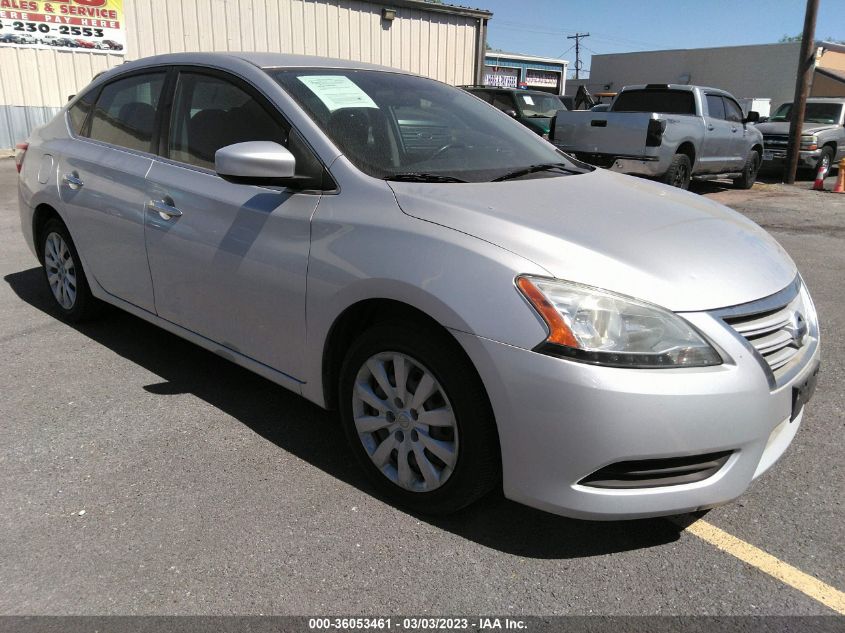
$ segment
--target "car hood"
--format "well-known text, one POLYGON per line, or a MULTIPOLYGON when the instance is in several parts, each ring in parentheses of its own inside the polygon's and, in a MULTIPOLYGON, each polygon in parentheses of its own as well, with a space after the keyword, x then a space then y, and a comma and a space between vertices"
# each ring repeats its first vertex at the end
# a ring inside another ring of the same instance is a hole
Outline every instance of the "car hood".
MULTIPOLYGON (((787 135, 789 132, 790 122, 765 122, 755 126, 762 134, 778 134, 787 135)), ((830 124, 808 123, 804 123, 802 127, 802 133, 807 134, 818 133, 834 129, 839 126, 830 124)))
POLYGON ((495 244, 521 256, 546 269, 551 276, 606 289, 652 302, 675 311, 698 311, 740 304, 768 296, 786 287, 796 277, 796 267, 782 247, 764 230, 741 215, 711 200, 663 185, 600 169, 581 175, 525 179, 496 183, 438 184, 389 182, 401 209, 410 216, 442 225, 495 244))

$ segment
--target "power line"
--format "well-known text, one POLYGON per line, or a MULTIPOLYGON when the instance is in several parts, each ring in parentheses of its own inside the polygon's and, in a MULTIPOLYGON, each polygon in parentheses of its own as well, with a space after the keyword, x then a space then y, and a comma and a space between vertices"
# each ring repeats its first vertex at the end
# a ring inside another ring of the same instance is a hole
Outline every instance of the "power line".
POLYGON ((568 48, 568 49, 557 56, 558 58, 562 58, 565 55, 575 47, 574 43, 573 45, 568 48))
MULTIPOLYGON (((494 20, 490 22, 490 26, 500 28, 504 30, 513 30, 552 35, 563 35, 575 29, 537 28, 537 24, 524 23, 520 22, 503 20, 494 20)), ((597 39, 604 41, 628 44, 640 47, 643 46, 654 48, 654 47, 661 48, 664 44, 621 37, 607 33, 591 32, 591 35, 597 39)))

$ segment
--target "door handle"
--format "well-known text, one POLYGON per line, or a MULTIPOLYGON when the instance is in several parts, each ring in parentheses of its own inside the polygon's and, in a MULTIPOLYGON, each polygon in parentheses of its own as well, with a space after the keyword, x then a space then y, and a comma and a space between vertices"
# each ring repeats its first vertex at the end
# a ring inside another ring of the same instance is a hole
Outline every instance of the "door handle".
POLYGON ((709 124, 707 127, 708 131, 713 131, 715 128, 716 127, 712 124, 709 124))
POLYGON ((164 200, 151 200, 147 202, 146 206, 148 210, 159 214, 160 217, 165 220, 169 220, 173 218, 182 216, 182 211, 170 204, 169 204, 164 200))
POLYGON ((84 183, 75 171, 70 173, 65 174, 62 179, 64 183, 68 185, 69 188, 73 190, 77 190, 82 187, 84 183))
POLYGON ((735 134, 738 128, 734 127, 732 129, 733 134, 734 132, 735 134))

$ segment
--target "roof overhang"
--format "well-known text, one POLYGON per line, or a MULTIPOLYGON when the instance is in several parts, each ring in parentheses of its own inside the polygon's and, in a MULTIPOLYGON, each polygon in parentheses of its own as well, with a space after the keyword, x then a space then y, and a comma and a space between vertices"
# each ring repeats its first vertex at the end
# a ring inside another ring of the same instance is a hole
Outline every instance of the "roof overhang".
POLYGON ((465 7, 440 3, 430 2, 423 0, 366 0, 370 3, 392 8, 405 8, 418 10, 427 12, 442 13, 472 18, 489 20, 493 16, 492 12, 484 9, 465 7))

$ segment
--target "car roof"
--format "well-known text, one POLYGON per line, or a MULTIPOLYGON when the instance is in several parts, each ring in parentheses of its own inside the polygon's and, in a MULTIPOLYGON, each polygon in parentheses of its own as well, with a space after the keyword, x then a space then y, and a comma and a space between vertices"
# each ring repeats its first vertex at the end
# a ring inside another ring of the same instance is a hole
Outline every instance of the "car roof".
POLYGON ((157 65, 172 65, 185 64, 200 65, 207 64, 219 67, 231 66, 236 67, 238 62, 244 61, 263 69, 282 68, 323 68, 369 70, 375 70, 396 73, 413 74, 399 69, 357 61, 315 56, 259 52, 193 52, 189 53, 172 53, 143 58, 120 66, 122 71, 130 67, 135 68, 157 65))

